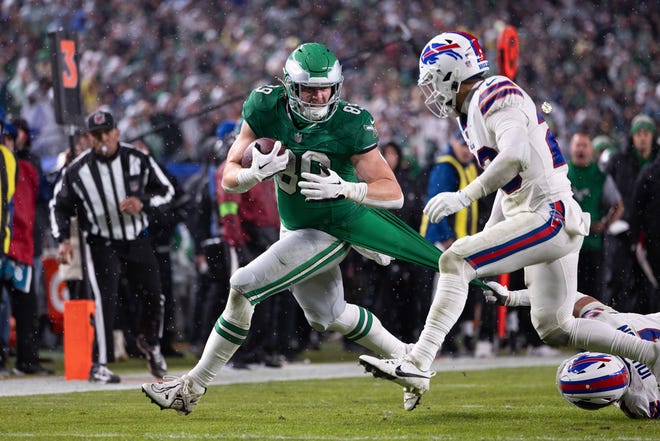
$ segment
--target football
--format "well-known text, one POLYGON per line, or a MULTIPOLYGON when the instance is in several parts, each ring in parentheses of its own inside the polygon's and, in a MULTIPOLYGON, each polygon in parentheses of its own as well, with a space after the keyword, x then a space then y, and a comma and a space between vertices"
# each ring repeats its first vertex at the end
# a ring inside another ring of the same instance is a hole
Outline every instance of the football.
MULTIPOLYGON (((276 141, 275 139, 269 138, 259 138, 253 142, 262 154, 270 153, 272 150, 276 141)), ((249 168, 252 163, 252 147, 247 147, 242 156, 241 165, 244 168, 249 168)), ((278 155, 284 154, 286 150, 283 145, 279 150, 278 155)))

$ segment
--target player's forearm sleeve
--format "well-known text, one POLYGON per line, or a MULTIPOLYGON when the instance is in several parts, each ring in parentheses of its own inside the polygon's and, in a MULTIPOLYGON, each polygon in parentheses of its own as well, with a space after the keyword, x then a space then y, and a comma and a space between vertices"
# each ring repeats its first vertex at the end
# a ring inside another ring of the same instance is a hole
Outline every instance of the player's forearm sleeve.
POLYGON ((462 190, 472 202, 491 193, 502 187, 513 179, 524 169, 529 153, 529 142, 525 115, 517 109, 502 109, 488 116, 486 123, 488 128, 496 134, 496 141, 499 152, 495 158, 487 165, 484 171, 478 178, 462 190))

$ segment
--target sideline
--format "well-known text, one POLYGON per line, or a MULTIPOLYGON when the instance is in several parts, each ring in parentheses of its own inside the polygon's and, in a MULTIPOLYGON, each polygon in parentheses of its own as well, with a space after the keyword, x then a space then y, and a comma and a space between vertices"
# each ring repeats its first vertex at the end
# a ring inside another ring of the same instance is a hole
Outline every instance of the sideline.
MULTIPOLYGON (((280 368, 270 368, 262 366, 255 366, 248 370, 226 368, 222 370, 220 376, 210 385, 221 385, 243 383, 262 383, 260 382, 361 377, 368 375, 358 363, 356 358, 356 362, 328 363, 290 364, 280 368)), ((63 376, 23 377, 11 377, 0 381, 0 396, 17 396, 70 393, 77 392, 138 389, 142 383, 153 381, 153 377, 143 374, 122 374, 122 384, 98 384, 80 380, 72 381, 65 381, 63 376)), ((480 370, 498 368, 509 368, 543 366, 558 366, 569 354, 564 354, 557 357, 502 356, 494 358, 479 358, 465 357, 436 359, 431 367, 438 372, 480 370)), ((186 372, 182 371, 171 374, 179 376, 186 372)))

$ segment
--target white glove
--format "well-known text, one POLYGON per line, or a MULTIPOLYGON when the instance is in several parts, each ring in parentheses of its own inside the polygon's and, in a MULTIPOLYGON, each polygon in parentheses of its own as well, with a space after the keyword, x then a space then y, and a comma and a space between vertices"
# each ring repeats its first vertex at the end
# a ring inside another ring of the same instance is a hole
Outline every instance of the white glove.
POLYGON ((306 197, 306 201, 340 199, 347 198, 359 203, 363 201, 367 191, 367 183, 354 183, 344 181, 337 173, 320 163, 321 174, 315 174, 307 172, 300 173, 303 179, 298 184, 301 189, 301 194, 306 197))
POLYGON ((248 189, 260 182, 271 177, 276 174, 284 170, 287 166, 289 158, 288 152, 278 156, 281 145, 281 141, 277 140, 271 152, 265 154, 260 152, 253 141, 247 148, 252 149, 252 163, 250 168, 245 168, 240 170, 237 176, 239 187, 243 188, 247 187, 248 189))
POLYGON ((494 281, 486 282, 486 284, 493 290, 484 290, 483 292, 486 302, 502 306, 509 306, 509 290, 504 286, 494 281))
POLYGON ((445 217, 459 211, 469 205, 471 202, 467 196, 460 190, 456 192, 446 192, 440 193, 429 200, 423 211, 429 218, 430 222, 435 223, 440 222, 445 217))

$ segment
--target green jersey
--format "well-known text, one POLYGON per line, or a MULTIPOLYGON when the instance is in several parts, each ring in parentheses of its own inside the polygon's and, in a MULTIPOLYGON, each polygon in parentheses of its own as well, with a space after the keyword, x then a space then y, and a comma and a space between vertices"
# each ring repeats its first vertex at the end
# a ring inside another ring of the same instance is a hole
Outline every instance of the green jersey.
MULTIPOLYGON (((310 228, 323 231, 345 242, 382 253, 395 258, 427 267, 437 271, 441 251, 388 210, 367 207, 347 199, 306 202, 298 187, 301 172, 320 173, 319 163, 333 170, 346 181, 356 182, 355 170, 350 159, 353 155, 364 153, 377 147, 378 137, 371 114, 358 106, 341 100, 334 115, 325 123, 311 124, 298 128, 287 111, 287 97, 283 86, 265 86, 253 90, 244 104, 242 116, 258 137, 267 137, 280 140, 295 155, 295 159, 289 161, 287 168, 276 176, 278 207, 282 223, 289 230, 310 228)), ((487 288, 482 282, 476 281, 483 288, 487 288)))
MULTIPOLYGON (((568 177, 571 182, 572 190, 575 198, 578 202, 582 210, 590 214, 592 220, 597 220, 602 218, 607 212, 612 204, 604 204, 605 199, 608 195, 604 193, 607 175, 600 170, 594 161, 586 167, 576 167, 572 162, 568 162, 568 177)), ((589 250, 598 250, 602 249, 603 237, 601 233, 590 232, 590 234, 584 238, 582 248, 589 250)))
POLYGON ((378 138, 372 115, 366 110, 344 101, 339 102, 337 110, 329 120, 323 123, 307 124, 298 128, 287 111, 287 97, 283 86, 264 86, 254 89, 244 104, 242 116, 258 137, 267 137, 279 140, 293 153, 295 159, 291 160, 284 171, 276 176, 278 206, 281 222, 289 229, 312 228, 324 230, 329 226, 347 225, 364 214, 368 208, 346 199, 323 201, 306 202, 298 186, 301 172, 320 173, 319 163, 336 172, 344 181, 357 182, 354 168, 351 162, 351 156, 369 151, 377 146, 378 138))

